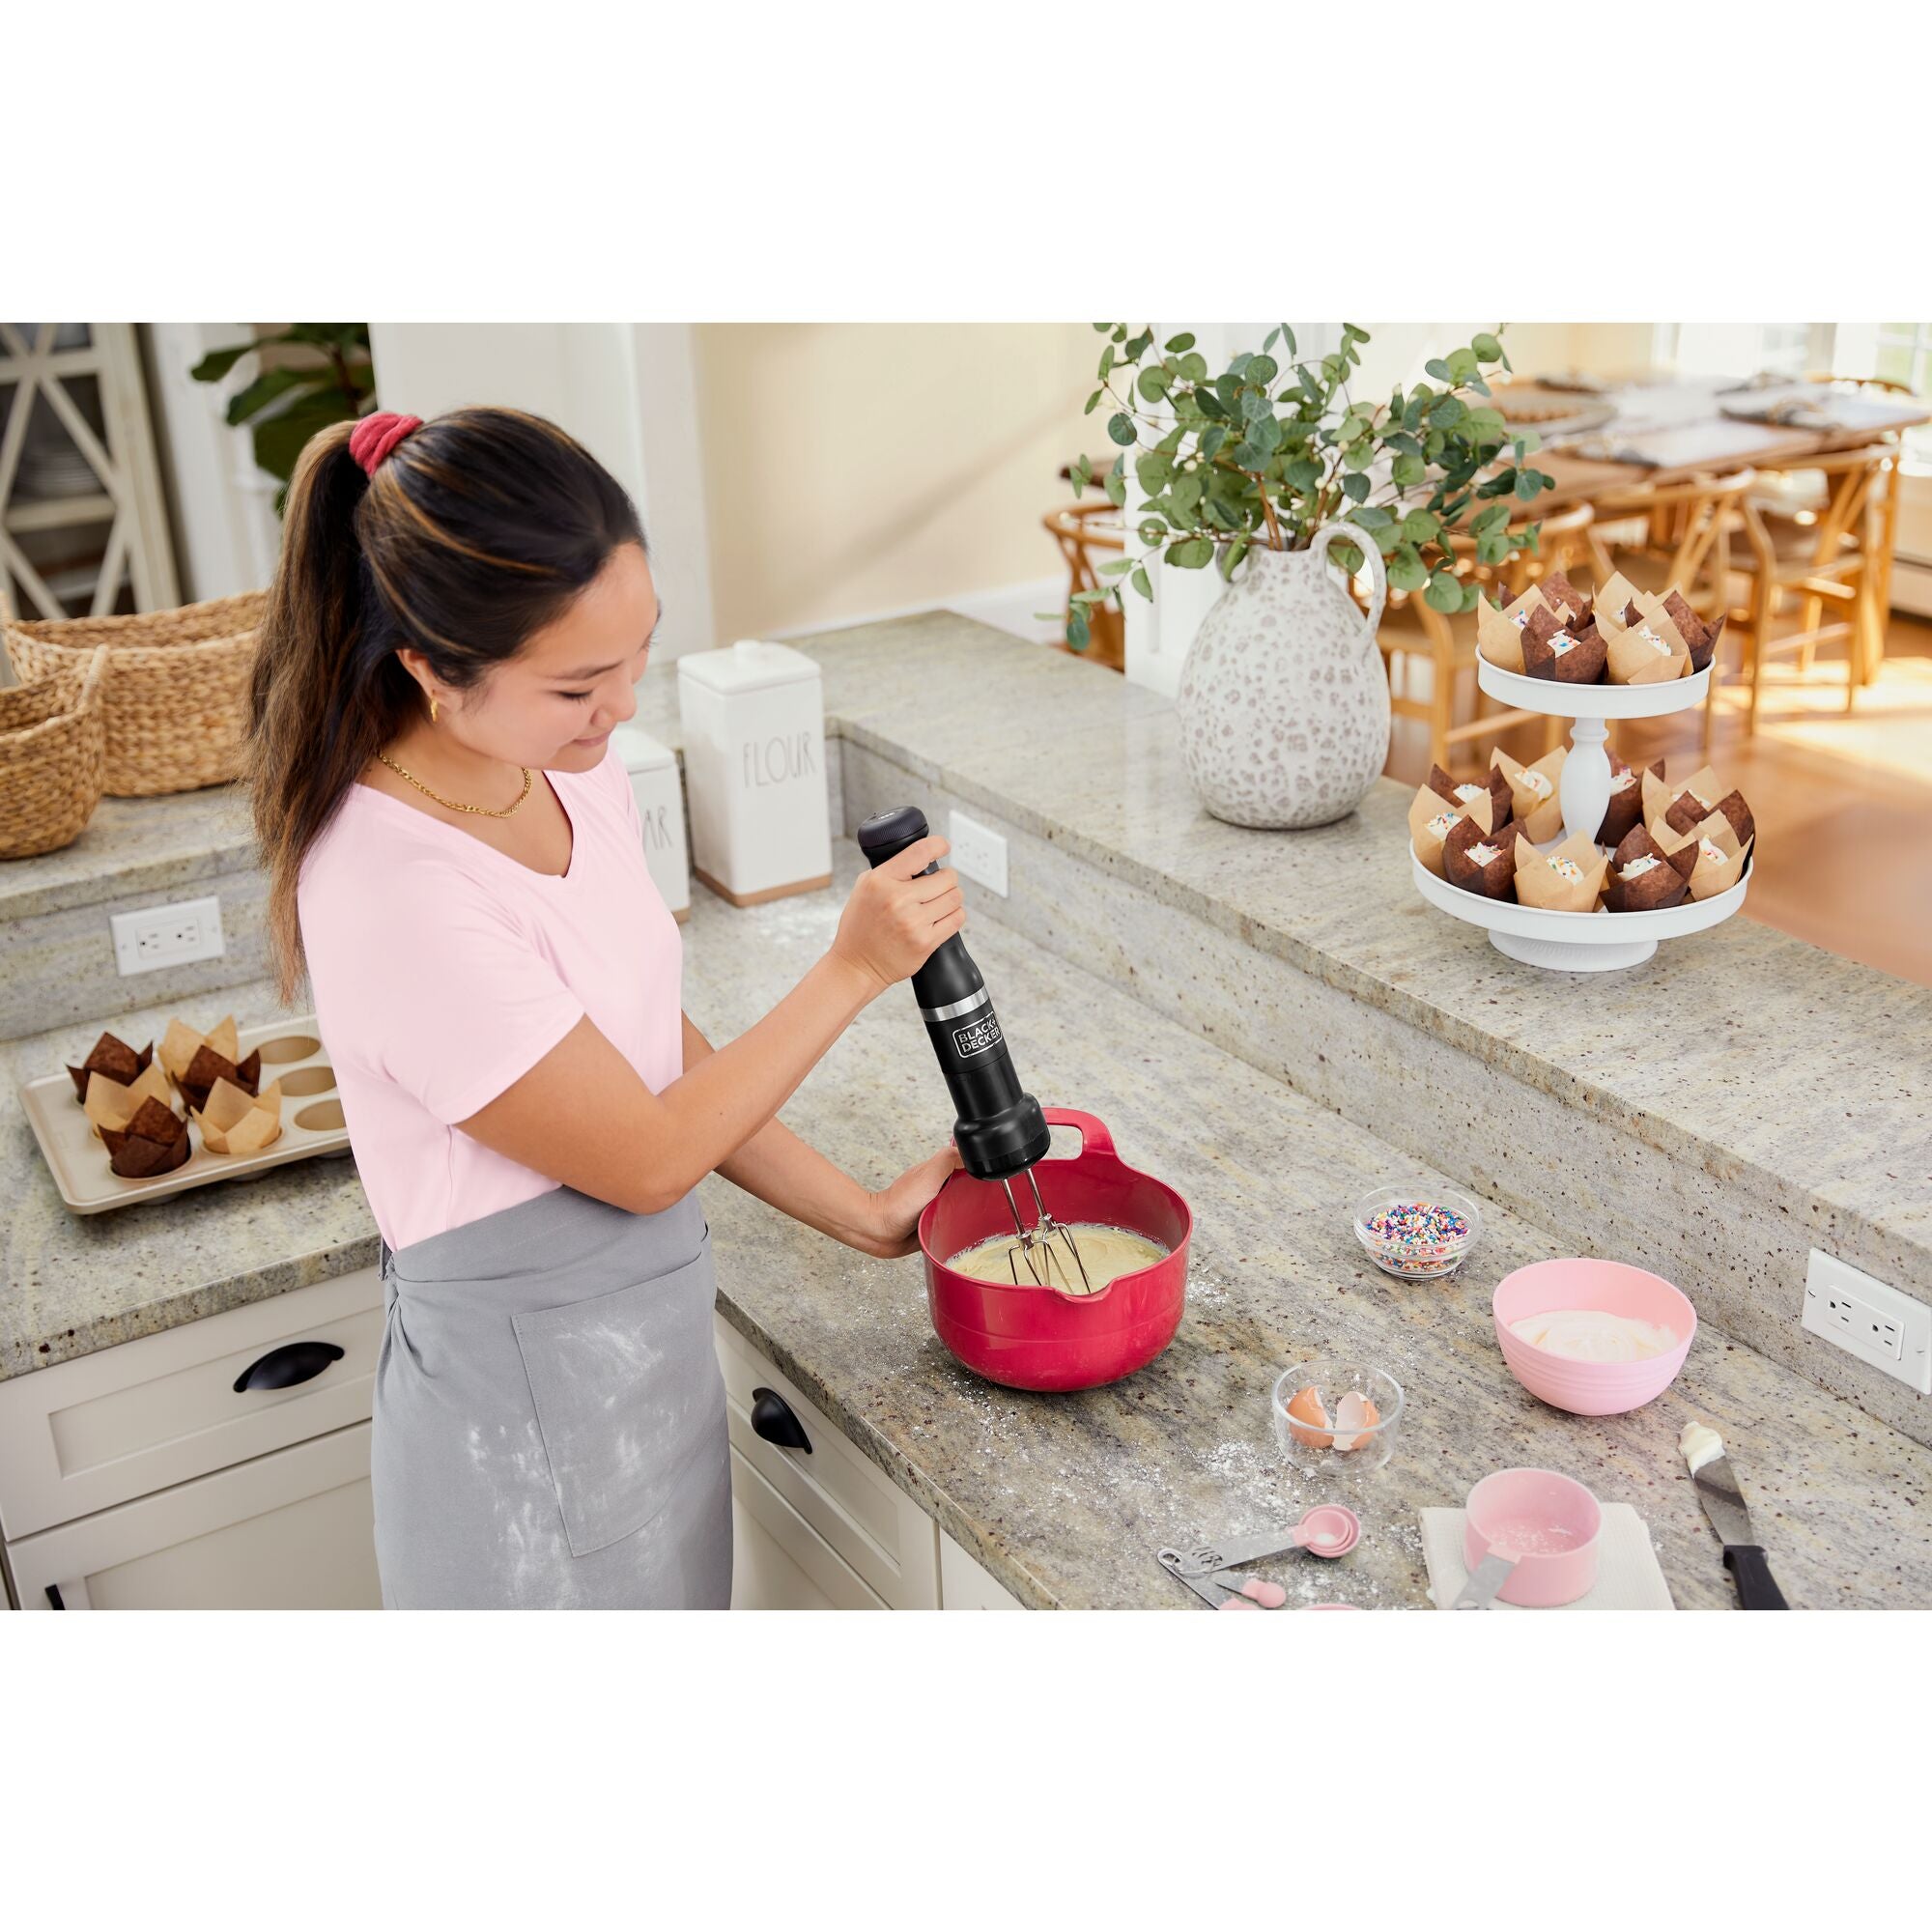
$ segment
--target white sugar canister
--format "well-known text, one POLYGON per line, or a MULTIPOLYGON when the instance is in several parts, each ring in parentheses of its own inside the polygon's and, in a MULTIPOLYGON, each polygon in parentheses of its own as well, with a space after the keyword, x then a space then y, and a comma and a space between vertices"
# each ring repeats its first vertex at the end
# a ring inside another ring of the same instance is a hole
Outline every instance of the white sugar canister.
POLYGON ((676 660, 694 868, 704 885, 737 906, 829 886, 832 873, 830 818, 825 769, 822 680, 817 663, 788 645, 747 639, 720 649, 685 654, 676 660))
POLYGON ((668 908, 681 923, 688 917, 690 908, 690 875, 681 782, 675 753, 665 743, 636 725, 621 725, 612 734, 620 757, 627 770, 641 823, 643 845, 649 871, 668 908))

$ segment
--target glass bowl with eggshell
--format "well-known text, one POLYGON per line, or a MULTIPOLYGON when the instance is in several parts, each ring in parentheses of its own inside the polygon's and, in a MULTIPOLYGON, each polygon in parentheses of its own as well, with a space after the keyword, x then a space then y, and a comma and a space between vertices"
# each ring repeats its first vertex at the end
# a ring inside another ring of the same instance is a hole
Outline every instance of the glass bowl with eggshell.
POLYGON ((1405 1407, 1405 1395, 1399 1383, 1385 1372, 1360 1360, 1313 1361, 1285 1370, 1272 1386, 1271 1410, 1275 1436, 1289 1464, 1306 1476, 1354 1477, 1381 1469, 1394 1454, 1405 1407))
POLYGON ((1551 1259, 1515 1270, 1499 1283, 1492 1299, 1496 1341, 1513 1375, 1529 1393, 1554 1407, 1579 1415, 1620 1414, 1641 1406, 1666 1390, 1683 1365, 1696 1331, 1696 1313, 1688 1296, 1662 1277, 1626 1264, 1599 1259, 1551 1259), (1592 1339, 1586 1326, 1573 1322, 1561 1349, 1539 1345, 1522 1332, 1526 1328, 1551 1340, 1564 1325, 1537 1319, 1579 1315, 1605 1315, 1637 1330, 1637 1346, 1657 1349, 1626 1359, 1580 1359, 1563 1350, 1592 1339))
POLYGON ((1399 1280, 1423 1281, 1444 1278, 1460 1267, 1481 1236, 1483 1219, 1477 1203, 1463 1192, 1437 1182, 1415 1179, 1371 1190, 1354 1204, 1352 1219, 1354 1235, 1378 1268, 1399 1280))

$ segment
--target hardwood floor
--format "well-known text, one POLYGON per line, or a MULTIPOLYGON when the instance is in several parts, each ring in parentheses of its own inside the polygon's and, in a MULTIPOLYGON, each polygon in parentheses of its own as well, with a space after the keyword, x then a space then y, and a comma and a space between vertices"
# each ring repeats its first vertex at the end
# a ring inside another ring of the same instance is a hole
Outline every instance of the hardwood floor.
MULTIPOLYGON (((1756 736, 1747 741, 1740 719, 1721 702, 1709 760, 1721 780, 1746 793, 1760 832, 1746 914, 1845 956, 1922 984, 1932 985, 1932 623, 1894 612, 1882 674, 1845 713, 1843 658, 1819 656, 1807 677, 1788 659, 1767 670, 1756 736)), ((1634 765, 1664 756, 1671 777, 1688 777, 1705 760, 1699 751, 1700 713, 1611 725, 1610 747, 1634 765)), ((1428 770, 1426 732, 1412 721, 1398 721, 1388 772, 1407 783, 1420 783, 1428 770)), ((1528 726, 1498 741, 1525 760, 1541 752, 1540 726, 1528 726)))

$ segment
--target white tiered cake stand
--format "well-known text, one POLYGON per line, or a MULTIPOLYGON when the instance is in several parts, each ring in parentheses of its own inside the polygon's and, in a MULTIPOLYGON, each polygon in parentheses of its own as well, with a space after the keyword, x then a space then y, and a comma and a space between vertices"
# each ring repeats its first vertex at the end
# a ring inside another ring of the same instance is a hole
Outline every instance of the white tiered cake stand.
MULTIPOLYGON (((1709 898, 1648 912, 1609 914, 1550 911, 1485 897, 1440 879, 1410 854, 1417 889, 1433 906, 1489 930, 1492 944, 1510 957, 1531 965, 1570 972, 1613 971, 1640 964, 1653 955, 1660 940, 1688 935, 1719 923, 1742 907, 1748 884, 1749 861, 1736 887, 1709 898)), ((1477 655, 1480 689, 1516 709, 1572 719, 1571 746, 1558 787, 1566 839, 1580 830, 1593 838, 1610 803, 1610 764, 1605 749, 1607 720, 1667 716, 1703 703, 1711 671, 1658 684, 1564 684, 1507 671, 1477 655)))

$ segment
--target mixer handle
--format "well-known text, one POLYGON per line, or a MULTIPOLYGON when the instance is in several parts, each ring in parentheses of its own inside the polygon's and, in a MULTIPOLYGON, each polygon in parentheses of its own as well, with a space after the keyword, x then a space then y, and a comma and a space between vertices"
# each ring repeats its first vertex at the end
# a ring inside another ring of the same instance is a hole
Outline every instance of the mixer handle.
POLYGON ((1042 1107, 1042 1116, 1048 1125, 1073 1126, 1082 1136, 1082 1153, 1094 1151, 1119 1159, 1110 1131, 1098 1118, 1083 1111, 1065 1108, 1042 1107))

